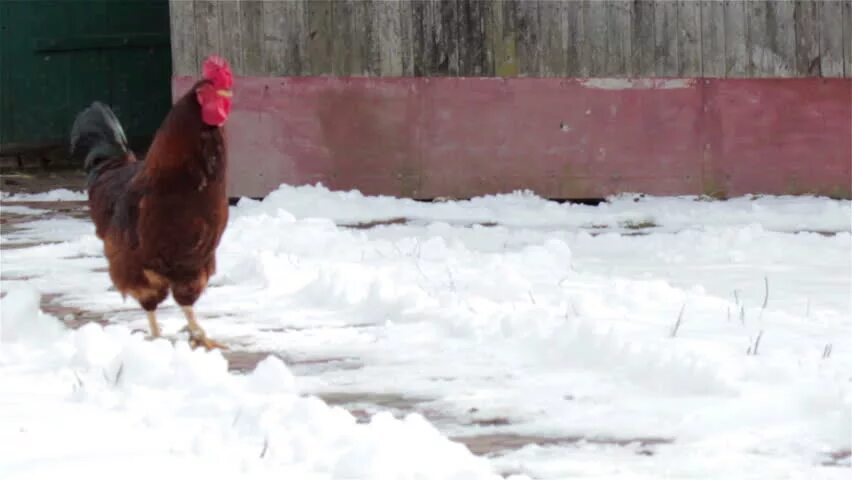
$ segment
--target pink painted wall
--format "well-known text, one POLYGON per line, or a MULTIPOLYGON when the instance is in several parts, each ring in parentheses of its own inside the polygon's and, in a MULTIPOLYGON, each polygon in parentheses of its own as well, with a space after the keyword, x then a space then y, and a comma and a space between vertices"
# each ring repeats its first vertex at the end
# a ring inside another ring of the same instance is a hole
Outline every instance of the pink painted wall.
MULTIPOLYGON (((466 197, 526 188, 550 198, 597 198, 621 192, 641 192, 660 195, 691 194, 740 195, 750 193, 779 194, 815 193, 852 198, 852 79, 668 79, 415 78, 243 77, 236 79, 233 116, 226 127, 231 161, 230 194, 261 197, 281 184, 311 184, 320 182, 333 189, 357 189, 365 193, 430 198, 441 196, 466 197)), ((177 77, 173 83, 176 96, 192 85, 192 78, 177 77)))

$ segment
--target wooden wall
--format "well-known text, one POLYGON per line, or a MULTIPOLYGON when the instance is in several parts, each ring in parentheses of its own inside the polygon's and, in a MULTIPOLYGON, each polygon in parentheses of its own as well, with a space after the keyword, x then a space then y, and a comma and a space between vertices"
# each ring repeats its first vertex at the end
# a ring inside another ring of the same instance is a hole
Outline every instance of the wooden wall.
POLYGON ((772 77, 852 77, 852 0, 331 0, 171 0, 172 42, 175 75, 196 75, 201 61, 210 52, 227 56, 238 74, 250 76, 378 76, 687 77, 763 78, 772 77))

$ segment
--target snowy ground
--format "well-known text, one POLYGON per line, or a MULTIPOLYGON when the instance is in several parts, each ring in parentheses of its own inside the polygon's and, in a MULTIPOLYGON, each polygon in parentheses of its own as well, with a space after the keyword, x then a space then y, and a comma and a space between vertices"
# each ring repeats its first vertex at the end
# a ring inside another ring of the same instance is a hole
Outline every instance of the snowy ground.
MULTIPOLYGON (((130 330, 147 328, 144 313, 112 291, 92 225, 80 211, 51 216, 37 201, 82 201, 81 194, 3 195, 3 215, 18 220, 3 227, 0 361, 0 479, 143 477, 188 473, 223 478, 375 479, 584 478, 849 478, 852 431, 852 203, 799 197, 740 198, 720 203, 689 198, 618 197, 596 207, 552 203, 524 193, 432 204, 328 191, 318 187, 282 188, 262 202, 243 200, 235 207, 219 253, 219 272, 197 308, 207 331, 239 352, 275 352, 249 374, 230 373, 220 352, 190 351, 184 342, 148 341, 130 330), (92 323, 73 331, 39 310, 39 292, 71 313, 108 320, 107 328, 92 323)), ((160 314, 165 331, 174 336, 184 323, 171 299, 160 314)))

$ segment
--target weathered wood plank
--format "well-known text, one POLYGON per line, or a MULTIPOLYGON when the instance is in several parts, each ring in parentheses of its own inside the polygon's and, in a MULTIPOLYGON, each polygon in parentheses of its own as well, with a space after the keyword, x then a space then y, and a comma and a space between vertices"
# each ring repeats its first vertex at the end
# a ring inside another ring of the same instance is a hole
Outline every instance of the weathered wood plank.
POLYGON ((333 0, 315 0, 306 2, 305 9, 308 39, 307 44, 308 68, 306 72, 310 75, 331 75, 333 71, 332 60, 333 55, 332 40, 335 34, 332 22, 332 16, 333 0))
POLYGON ((174 74, 195 74, 203 57, 216 52, 228 58, 237 72, 250 75, 493 76, 561 76, 650 77, 700 76, 733 77, 848 76, 852 71, 852 0, 469 0, 170 0, 174 74))
POLYGON ((767 0, 752 0, 750 1, 745 1, 744 7, 745 11, 746 34, 747 75, 750 77, 762 77, 767 76, 767 72, 774 71, 771 60, 767 59, 769 53, 767 45, 766 20, 767 0))
POLYGON ((678 21, 677 14, 678 6, 677 2, 671 1, 659 2, 655 4, 655 74, 659 77, 673 77, 678 75, 679 58, 678 45, 678 21))
POLYGON ((795 37, 796 41, 796 54, 795 75, 800 76, 822 76, 821 70, 820 47, 820 4, 809 0, 797 0, 794 4, 795 37))
POLYGON ((486 35, 486 21, 490 15, 489 9, 493 6, 493 3, 474 0, 458 0, 458 10, 459 26, 458 30, 459 42, 459 76, 488 76, 493 75, 494 68, 493 63, 489 58, 489 48, 486 35))
POLYGON ((421 0, 416 6, 415 19, 419 25, 419 30, 417 40, 420 53, 421 65, 420 69, 423 76, 446 76, 449 71, 449 56, 447 51, 441 49, 442 32, 443 28, 441 14, 441 0, 421 0))
POLYGON ((198 74, 197 66, 199 62, 197 60, 195 31, 197 23, 194 12, 194 2, 182 0, 170 0, 171 45, 172 53, 173 75, 182 76, 194 76, 198 74))
POLYGON ((363 10, 359 5, 358 0, 334 0, 332 4, 332 19, 333 23, 332 32, 332 71, 334 75, 343 76, 361 76, 367 74, 369 59, 363 54, 367 51, 366 42, 366 28, 360 17, 363 10))
POLYGON ((455 0, 440 0, 439 7, 440 29, 438 49, 442 53, 446 61, 446 67, 442 62, 440 73, 450 76, 458 76, 459 72, 459 60, 460 56, 459 45, 459 23, 458 2, 455 0))
POLYGON ((403 71, 402 58, 402 19, 400 14, 402 2, 398 0, 388 0, 378 4, 374 4, 375 8, 370 13, 375 22, 375 30, 377 41, 379 68, 377 74, 381 76, 401 76, 403 71))
POLYGON ((702 53, 701 40, 701 4, 694 0, 678 0, 677 5, 678 24, 677 31, 678 54, 677 63, 678 76, 687 77, 696 77, 702 75, 702 62, 701 57, 702 53))
POLYGON ((745 4, 743 0, 725 0, 724 4, 725 46, 725 76, 738 78, 746 77, 750 71, 749 50, 746 19, 745 4))
POLYGON ((241 41, 241 37, 244 29, 242 25, 242 18, 240 12, 240 1, 235 0, 219 2, 219 17, 221 36, 221 44, 219 54, 228 60, 233 70, 237 72, 244 72, 244 61, 243 56, 245 50, 241 41))
POLYGON ((501 77, 510 77, 519 75, 518 43, 516 27, 515 10, 512 2, 517 0, 498 2, 492 10, 486 25, 486 31, 489 43, 494 50, 495 74, 501 77))
POLYGON ((702 76, 709 77, 726 77, 725 60, 725 3, 714 0, 701 0, 701 54, 702 76))
POLYGON ((539 6, 540 2, 532 1, 515 0, 507 3, 513 13, 515 21, 514 25, 517 33, 517 48, 519 63, 519 72, 521 76, 540 76, 542 69, 542 52, 540 47, 541 35, 539 12, 539 6))
POLYGON ((655 9, 656 3, 652 0, 637 0, 633 6, 631 32, 631 70, 633 75, 641 77, 653 77, 655 73, 655 9))
POLYGON ((433 43, 431 37, 431 2, 428 0, 412 0, 411 4, 412 28, 412 38, 413 74, 416 76, 427 76, 430 72, 431 61, 430 57, 433 43))
POLYGON ((607 28, 606 24, 607 12, 607 4, 603 2, 585 1, 582 10, 582 17, 584 36, 581 57, 584 68, 584 76, 595 77, 605 75, 607 59, 607 28))
POLYGON ((200 72, 201 64, 207 56, 219 53, 221 42, 221 28, 219 18, 220 13, 219 2, 207 0, 196 0, 194 11, 196 23, 195 40, 196 38, 196 64, 194 68, 196 72, 200 72))
POLYGON ((413 2, 413 19, 415 68, 415 76, 445 76, 458 74, 458 25, 451 25, 455 17, 455 3, 451 4, 448 0, 420 0, 413 2))
POLYGON ((284 2, 263 2, 264 45, 265 69, 268 75, 289 75, 298 76, 307 72, 307 41, 308 37, 305 19, 304 3, 300 1, 288 1, 284 2))
POLYGON ((606 21, 607 29, 606 40, 607 44, 604 71, 605 76, 622 77, 629 77, 631 73, 631 31, 633 8, 633 3, 629 0, 612 0, 606 3, 606 21))
POLYGON ((819 29, 820 33, 820 69, 823 76, 830 77, 840 77, 844 76, 843 41, 843 9, 842 2, 838 0, 827 0, 821 4, 819 9, 820 17, 819 29))
POLYGON ((381 39, 380 34, 380 23, 379 12, 392 3, 383 0, 360 0, 356 2, 355 15, 356 26, 360 26, 360 34, 362 38, 360 54, 364 60, 364 74, 368 76, 377 76, 381 74, 382 67, 381 62, 382 47, 380 43, 381 39))
POLYGON ((753 77, 787 77, 792 75, 795 64, 795 32, 793 16, 794 6, 791 2, 774 2, 770 0, 754 0, 746 2, 747 40, 749 64, 749 74, 753 77))
POLYGON ((413 21, 414 17, 413 12, 412 2, 407 0, 401 0, 399 5, 400 27, 400 47, 399 47, 401 59, 401 75, 406 76, 414 76, 414 40, 413 21))
POLYGON ((284 36, 286 18, 285 5, 279 2, 262 2, 262 19, 263 23, 262 27, 263 53, 264 65, 263 70, 265 74, 274 76, 292 74, 286 70, 286 61, 285 54, 286 50, 284 36))
POLYGON ((772 49, 776 52, 777 57, 774 62, 773 76, 788 77, 798 76, 796 70, 797 59, 796 40, 796 30, 795 11, 796 3, 789 1, 770 1, 767 7, 767 26, 766 30, 771 40, 772 49))
POLYGON ((843 37, 844 63, 844 75, 848 78, 852 77, 852 0, 846 0, 842 2, 843 16, 843 37))
POLYGON ((263 20, 263 6, 261 0, 240 0, 239 5, 240 17, 242 61, 242 66, 238 73, 246 75, 264 75, 263 20))
POLYGON ((579 1, 561 2, 563 19, 562 24, 565 29, 563 35, 564 54, 566 58, 566 66, 565 75, 575 77, 584 76, 584 67, 582 63, 582 55, 584 40, 583 15, 584 3, 579 1))
POLYGON ((540 65, 539 76, 548 77, 557 77, 566 75, 568 57, 565 54, 568 44, 566 37, 567 29, 566 24, 567 18, 565 13, 568 2, 544 1, 539 3, 540 39, 540 65))

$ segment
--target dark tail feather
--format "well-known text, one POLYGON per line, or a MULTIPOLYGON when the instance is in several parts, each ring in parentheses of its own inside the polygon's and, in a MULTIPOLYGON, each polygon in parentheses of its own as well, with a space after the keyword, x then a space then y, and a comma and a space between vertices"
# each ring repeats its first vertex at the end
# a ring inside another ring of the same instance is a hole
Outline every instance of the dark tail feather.
POLYGON ((100 166, 110 159, 117 158, 125 158, 129 152, 126 136, 117 118, 109 107, 99 102, 94 102, 91 106, 79 113, 75 120, 71 130, 71 142, 70 147, 72 158, 78 162, 82 162, 90 180, 97 176, 100 166))

